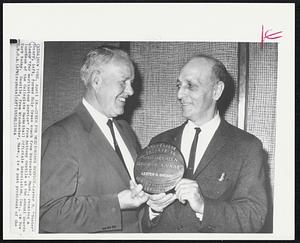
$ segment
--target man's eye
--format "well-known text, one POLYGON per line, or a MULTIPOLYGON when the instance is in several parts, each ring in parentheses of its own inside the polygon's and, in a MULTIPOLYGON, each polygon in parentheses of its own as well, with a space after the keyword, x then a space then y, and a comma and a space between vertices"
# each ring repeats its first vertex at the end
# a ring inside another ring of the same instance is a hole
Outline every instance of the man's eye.
POLYGON ((178 89, 182 86, 181 85, 180 83, 177 83, 176 86, 178 89))
POLYGON ((187 87, 190 89, 194 86, 190 83, 187 83, 187 87))

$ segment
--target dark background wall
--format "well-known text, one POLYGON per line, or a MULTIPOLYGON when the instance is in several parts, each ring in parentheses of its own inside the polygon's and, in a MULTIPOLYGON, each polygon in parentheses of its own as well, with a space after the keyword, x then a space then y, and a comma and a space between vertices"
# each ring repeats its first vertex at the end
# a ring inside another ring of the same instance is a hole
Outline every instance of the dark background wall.
MULTIPOLYGON (((123 47, 127 50, 135 63, 136 69, 136 76, 134 85, 135 95, 129 99, 124 117, 130 122, 138 137, 142 146, 146 146, 152 137, 162 131, 179 125, 184 121, 176 97, 176 81, 181 67, 189 58, 196 54, 206 54, 214 56, 224 63, 233 78, 235 86, 235 95, 225 114, 226 120, 236 126, 240 115, 238 110, 239 100, 239 68, 240 64, 239 59, 239 43, 201 42, 45 42, 43 96, 43 130, 72 112, 82 98, 84 87, 80 79, 79 71, 85 54, 92 48, 103 44, 123 47)), ((246 123, 244 129, 255 135, 262 140, 264 146, 268 168, 270 198, 272 198, 274 183, 275 126, 276 112, 277 72, 277 43, 266 43, 262 49, 259 43, 248 43, 249 56, 247 56, 248 66, 248 72, 245 113, 245 119, 246 123)), ((267 219, 265 231, 272 232, 272 200, 270 200, 270 214, 267 219)))
MULTIPOLYGON (((80 79, 80 68, 85 54, 91 49, 97 46, 104 44, 104 42, 45 42, 44 55, 43 100, 42 128, 43 130, 57 121, 70 114, 82 98, 84 91, 84 86, 80 79)), ((113 42, 107 43, 114 46, 119 46, 119 43, 113 42)))

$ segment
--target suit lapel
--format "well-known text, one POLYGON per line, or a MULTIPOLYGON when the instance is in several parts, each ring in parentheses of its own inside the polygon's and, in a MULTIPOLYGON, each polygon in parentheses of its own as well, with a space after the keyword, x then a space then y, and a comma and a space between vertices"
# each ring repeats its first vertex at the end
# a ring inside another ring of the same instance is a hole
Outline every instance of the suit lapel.
POLYGON ((214 135, 211 140, 199 164, 193 176, 193 178, 196 178, 208 165, 213 159, 215 156, 225 144, 227 138, 225 126, 226 126, 226 122, 222 119, 220 124, 214 135))
POLYGON ((187 121, 182 124, 182 125, 178 127, 174 130, 173 134, 171 134, 171 141, 170 141, 172 145, 176 146, 180 151, 181 149, 181 141, 183 130, 187 122, 187 121))
POLYGON ((85 128, 88 133, 89 138, 91 142, 95 148, 95 153, 96 151, 95 157, 99 158, 99 160, 104 161, 105 161, 111 165, 116 171, 120 176, 126 185, 127 185, 130 179, 123 164, 119 157, 115 151, 112 147, 107 139, 84 106, 81 104, 77 109, 77 113, 82 121, 85 128), (102 158, 105 157, 105 159, 102 158))
POLYGON ((126 169, 123 164, 119 157, 115 151, 112 147, 109 142, 95 122, 89 134, 90 141, 92 142, 95 147, 98 154, 99 158, 101 158, 105 157, 107 162, 117 171, 120 176, 124 181, 125 184, 129 184, 128 183, 130 179, 127 173, 126 169))

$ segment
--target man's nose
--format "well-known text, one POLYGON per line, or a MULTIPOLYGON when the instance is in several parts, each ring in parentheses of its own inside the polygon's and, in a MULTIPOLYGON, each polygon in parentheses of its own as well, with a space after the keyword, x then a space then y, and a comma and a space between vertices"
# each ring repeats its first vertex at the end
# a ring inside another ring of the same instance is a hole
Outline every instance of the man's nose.
POLYGON ((184 95, 184 91, 182 87, 180 87, 177 92, 177 97, 180 101, 182 99, 184 95))
POLYGON ((132 87, 131 83, 130 83, 126 85, 125 91, 128 96, 132 96, 134 93, 134 91, 132 87))

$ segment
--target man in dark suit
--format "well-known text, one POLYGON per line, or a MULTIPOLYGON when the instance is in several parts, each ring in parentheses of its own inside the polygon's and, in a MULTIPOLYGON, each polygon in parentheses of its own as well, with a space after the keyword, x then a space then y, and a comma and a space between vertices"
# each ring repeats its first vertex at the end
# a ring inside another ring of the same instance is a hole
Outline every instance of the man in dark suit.
POLYGON ((265 188, 265 178, 263 162, 263 152, 262 143, 254 136, 227 123, 219 114, 217 107, 217 102, 221 97, 229 75, 223 64, 215 58, 200 55, 193 58, 182 68, 177 82, 178 90, 178 96, 182 109, 183 115, 187 120, 183 125, 160 134, 153 138, 150 143, 164 142, 174 145, 181 150, 186 162, 186 170, 183 178, 177 183, 174 193, 151 195, 147 203, 149 206, 145 212, 142 223, 145 232, 214 232, 218 233, 225 232, 257 232, 262 228, 267 211, 267 200, 265 188))
POLYGON ((133 167, 139 148, 135 135, 128 123, 123 120, 118 121, 113 118, 123 114, 126 99, 134 93, 131 85, 134 78, 134 67, 129 57, 125 52, 118 49, 100 47, 89 52, 81 69, 81 78, 87 88, 82 102, 71 115, 47 129, 43 134, 42 145, 40 212, 40 221, 39 232, 44 233, 58 232, 71 233, 122 232, 140 232, 139 213, 140 206, 149 198, 142 190, 142 186, 135 183, 133 176, 133 167))

